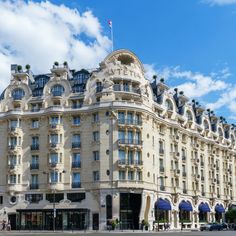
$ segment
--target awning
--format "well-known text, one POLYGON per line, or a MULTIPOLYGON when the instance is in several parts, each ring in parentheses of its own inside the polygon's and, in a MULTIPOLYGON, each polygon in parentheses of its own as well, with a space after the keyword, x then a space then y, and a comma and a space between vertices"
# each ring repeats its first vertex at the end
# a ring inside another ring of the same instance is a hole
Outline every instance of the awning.
POLYGON ((188 201, 183 201, 185 200, 181 201, 181 203, 179 205, 179 209, 185 211, 193 211, 193 209, 191 203, 188 201))
POLYGON ((224 213, 225 211, 225 210, 222 204, 217 204, 215 207, 215 211, 218 213, 224 213))
POLYGON ((198 211, 205 212, 210 212, 211 211, 207 203, 201 203, 198 208, 200 210, 198 211))
POLYGON ((156 201, 155 206, 155 208, 162 210, 171 210, 171 206, 169 201, 167 200, 165 200, 161 198, 160 198, 156 201))

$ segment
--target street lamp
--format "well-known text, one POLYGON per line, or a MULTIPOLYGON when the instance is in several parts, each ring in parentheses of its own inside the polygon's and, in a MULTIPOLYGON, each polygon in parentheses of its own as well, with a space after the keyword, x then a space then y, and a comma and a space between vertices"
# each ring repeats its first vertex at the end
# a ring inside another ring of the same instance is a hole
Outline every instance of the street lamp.
MULTIPOLYGON (((52 184, 54 185, 53 190, 53 231, 54 233, 56 229, 55 225, 56 219, 56 211, 55 196, 56 188, 56 184, 58 181, 58 177, 56 181, 56 173, 57 169, 55 168, 53 168, 53 181, 51 181, 51 185, 52 184)), ((60 173, 66 173, 66 171, 64 170, 60 173)), ((48 174, 45 172, 43 172, 43 174, 48 174)), ((59 173, 58 171, 57 173, 59 173)))

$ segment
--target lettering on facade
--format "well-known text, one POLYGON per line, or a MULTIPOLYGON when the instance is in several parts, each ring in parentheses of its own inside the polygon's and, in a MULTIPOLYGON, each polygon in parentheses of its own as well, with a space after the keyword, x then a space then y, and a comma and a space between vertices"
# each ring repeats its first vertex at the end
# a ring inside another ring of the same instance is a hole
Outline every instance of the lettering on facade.
POLYGON ((111 69, 107 69, 109 70, 107 71, 109 75, 127 76, 135 77, 137 78, 141 78, 141 76, 138 72, 125 68, 109 68, 111 69))

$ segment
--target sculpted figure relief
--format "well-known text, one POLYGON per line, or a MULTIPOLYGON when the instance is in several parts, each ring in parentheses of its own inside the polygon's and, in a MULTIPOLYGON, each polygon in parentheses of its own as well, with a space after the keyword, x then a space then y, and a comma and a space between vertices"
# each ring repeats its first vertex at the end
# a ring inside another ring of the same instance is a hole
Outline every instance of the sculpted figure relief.
POLYGON ((114 82, 112 80, 108 78, 104 78, 102 84, 103 82, 103 91, 106 92, 112 91, 113 89, 114 82))

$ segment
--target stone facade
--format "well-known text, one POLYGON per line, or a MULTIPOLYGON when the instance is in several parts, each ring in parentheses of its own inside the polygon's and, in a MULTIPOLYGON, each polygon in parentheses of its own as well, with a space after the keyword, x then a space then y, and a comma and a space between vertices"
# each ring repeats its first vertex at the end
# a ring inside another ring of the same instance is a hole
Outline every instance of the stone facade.
POLYGON ((0 171, 0 220, 11 220, 12 227, 52 229, 52 220, 55 216, 55 228, 60 229, 83 228, 104 229, 112 219, 120 219, 119 228, 139 229, 143 220, 148 222, 150 228, 163 228, 164 223, 169 225, 171 229, 190 228, 198 228, 202 222, 224 221, 224 213, 230 205, 236 203, 236 169, 235 165, 236 159, 235 127, 227 124, 223 118, 216 117, 213 112, 204 109, 195 101, 189 102, 182 92, 171 92, 163 80, 151 83, 145 78, 143 65, 132 52, 125 50, 118 50, 107 56, 98 69, 90 72, 84 70, 78 71, 70 70, 66 62, 59 66, 56 62, 49 74, 35 76, 29 71, 22 71, 18 66, 12 66, 12 75, 10 84, 1 96, 0 107, 0 156, 1 160, 0 171))

